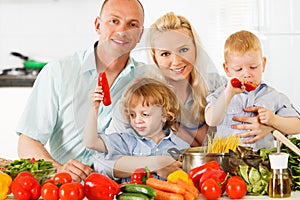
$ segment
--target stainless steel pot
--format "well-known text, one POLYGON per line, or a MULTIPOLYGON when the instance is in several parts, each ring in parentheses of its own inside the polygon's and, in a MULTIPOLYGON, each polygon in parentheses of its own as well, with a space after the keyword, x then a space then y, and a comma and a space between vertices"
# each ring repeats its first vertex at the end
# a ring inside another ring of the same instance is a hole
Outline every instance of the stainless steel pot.
POLYGON ((218 162, 224 171, 228 171, 229 167, 229 157, 230 157, 229 153, 204 153, 206 149, 206 147, 191 147, 193 148, 189 148, 181 150, 174 148, 169 149, 168 152, 173 158, 179 161, 182 161, 183 165, 183 170, 187 172, 192 169, 196 167, 200 166, 210 161, 214 160, 218 162))

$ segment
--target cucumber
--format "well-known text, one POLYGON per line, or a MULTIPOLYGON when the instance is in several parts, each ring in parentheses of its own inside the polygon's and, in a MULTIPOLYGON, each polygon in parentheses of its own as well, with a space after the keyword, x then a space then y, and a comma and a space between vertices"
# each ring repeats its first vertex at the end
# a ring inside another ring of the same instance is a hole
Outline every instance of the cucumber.
POLYGON ((140 193, 146 195, 151 198, 155 196, 156 195, 156 191, 151 187, 146 185, 138 184, 126 184, 122 186, 121 185, 120 189, 122 192, 127 193, 140 193))
POLYGON ((140 193, 122 193, 118 195, 117 198, 119 200, 150 200, 147 195, 140 193))

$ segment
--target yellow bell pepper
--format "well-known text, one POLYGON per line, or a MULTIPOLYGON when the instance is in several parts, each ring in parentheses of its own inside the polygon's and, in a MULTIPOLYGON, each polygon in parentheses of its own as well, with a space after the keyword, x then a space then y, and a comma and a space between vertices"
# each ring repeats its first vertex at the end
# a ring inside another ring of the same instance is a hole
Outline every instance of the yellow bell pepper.
POLYGON ((179 169, 169 174, 167 178, 167 181, 172 183, 176 183, 177 179, 180 178, 184 181, 192 185, 193 185, 193 184, 192 180, 188 177, 188 174, 183 170, 179 169))
POLYGON ((10 187, 12 182, 12 178, 7 174, 3 172, 0 171, 0 200, 2 200, 6 199, 8 194, 10 194, 10 187))

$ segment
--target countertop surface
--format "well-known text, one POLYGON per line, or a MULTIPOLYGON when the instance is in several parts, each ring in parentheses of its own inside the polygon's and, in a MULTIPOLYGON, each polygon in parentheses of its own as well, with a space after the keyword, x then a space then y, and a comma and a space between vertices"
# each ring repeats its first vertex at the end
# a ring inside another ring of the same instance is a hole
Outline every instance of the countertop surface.
MULTIPOLYGON (((291 197, 287 198, 271 198, 267 196, 246 196, 242 199, 249 200, 277 200, 275 199, 282 200, 299 200, 300 198, 300 191, 295 191, 297 192, 292 192, 291 197)), ((222 197, 217 200, 229 200, 231 199, 225 196, 222 197)), ((200 194, 198 198, 196 199, 199 200, 206 200, 206 198, 205 198, 200 194)), ((7 199, 15 199, 14 197, 10 195, 7 199)))
POLYGON ((36 76, 32 76, 22 75, 18 76, 4 75, 0 75, 0 87, 32 87, 34 82, 36 78, 36 76))
MULTIPOLYGON (((242 199, 251 200, 274 200, 278 199, 283 200, 299 200, 300 198, 300 191, 295 191, 297 192, 292 192, 291 197, 287 198, 271 198, 265 195, 266 196, 246 196, 242 199)), ((217 199, 220 200, 230 200, 230 198, 225 195, 222 196, 224 197, 217 199)), ((198 198, 196 199, 199 200, 206 200, 206 198, 205 198, 200 194, 198 198)))

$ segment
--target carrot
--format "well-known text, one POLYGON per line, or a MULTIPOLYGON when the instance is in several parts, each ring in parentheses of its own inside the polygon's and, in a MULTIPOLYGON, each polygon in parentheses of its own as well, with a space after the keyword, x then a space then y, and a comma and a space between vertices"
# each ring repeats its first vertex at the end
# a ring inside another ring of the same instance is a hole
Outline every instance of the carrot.
POLYGON ((195 200, 196 198, 197 197, 193 197, 195 196, 191 193, 187 191, 186 191, 184 195, 184 200, 195 200))
POLYGON ((179 194, 184 194, 185 192, 185 188, 177 184, 167 182, 167 181, 160 180, 156 178, 148 178, 147 182, 146 180, 146 185, 147 185, 155 189, 158 189, 164 191, 171 192, 179 194))
POLYGON ((184 198, 182 194, 168 192, 162 191, 158 189, 155 189, 156 193, 156 196, 153 198, 156 200, 184 200, 184 198))
POLYGON ((176 185, 177 184, 183 187, 187 191, 190 193, 196 198, 198 197, 199 193, 198 189, 193 185, 187 182, 180 178, 179 177, 176 181, 176 185))

